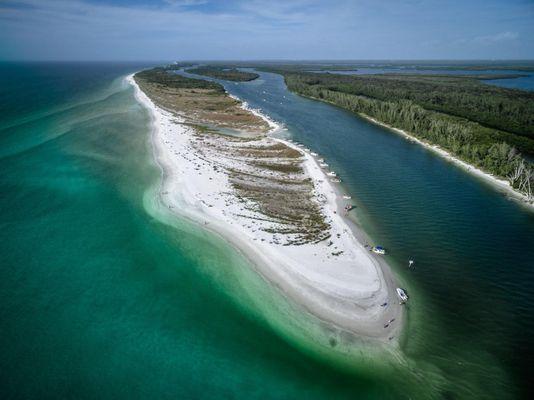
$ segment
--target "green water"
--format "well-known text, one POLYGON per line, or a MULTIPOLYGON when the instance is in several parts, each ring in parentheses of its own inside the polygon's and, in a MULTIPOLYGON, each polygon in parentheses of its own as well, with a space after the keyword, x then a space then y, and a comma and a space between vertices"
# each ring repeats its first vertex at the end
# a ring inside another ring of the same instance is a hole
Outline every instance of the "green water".
POLYGON ((377 399, 420 398, 516 398, 526 393, 527 381, 519 370, 529 364, 532 346, 526 335, 533 283, 529 250, 519 254, 516 247, 531 244, 532 217, 478 182, 470 180, 413 145, 400 141, 388 148, 392 135, 360 126, 361 121, 337 109, 294 97, 293 103, 277 106, 288 94, 278 76, 267 75, 255 83, 234 85, 236 93, 253 103, 262 101, 262 89, 270 89, 274 100, 264 110, 287 125, 293 135, 304 141, 326 155, 341 173, 345 165, 349 189, 359 195, 360 217, 371 233, 395 252, 416 250, 415 232, 434 232, 428 251, 419 250, 416 255, 422 267, 412 276, 398 269, 414 294, 401 353, 376 352, 357 344, 329 348, 323 328, 284 299, 252 271, 247 261, 219 238, 167 214, 153 195, 160 183, 160 171, 154 163, 149 140, 150 122, 148 113, 135 101, 132 88, 124 84, 121 77, 144 66, 138 64, 0 64, 0 266, 0 346, 0 393, 3 398, 140 398, 377 399), (470 206, 465 212, 453 207, 438 182, 428 202, 418 197, 415 212, 404 195, 401 171, 393 175, 388 191, 398 190, 388 206, 380 200, 386 174, 377 173, 379 163, 394 162, 400 155, 413 167, 412 180, 430 183, 434 171, 452 171, 444 185, 453 185, 470 206), (499 229, 518 241, 513 254, 505 256, 506 266, 513 265, 519 278, 497 267, 505 243, 496 246, 497 233, 484 227, 475 228, 468 214, 476 205, 490 211, 488 203, 497 210, 489 222, 505 217, 512 222, 500 221, 499 229), (352 140, 352 155, 367 154, 377 144, 386 150, 366 160, 376 177, 348 167, 341 147, 352 140), (462 235, 476 247, 472 252, 458 245, 459 236, 446 239, 452 223, 460 223, 462 235), (480 266, 472 263, 484 237, 495 249, 480 266), (398 236, 403 216, 420 213, 417 226, 398 236), (341 142, 319 140, 326 127, 339 134, 341 142), (497 302, 481 310, 487 289, 494 289, 497 302), (451 260, 466 258, 463 271, 444 261, 446 253, 451 260), (356 129, 362 132, 353 140, 345 133, 356 129), (478 328, 470 319, 482 322, 484 330, 478 328), (454 217, 441 215, 448 210, 454 217))

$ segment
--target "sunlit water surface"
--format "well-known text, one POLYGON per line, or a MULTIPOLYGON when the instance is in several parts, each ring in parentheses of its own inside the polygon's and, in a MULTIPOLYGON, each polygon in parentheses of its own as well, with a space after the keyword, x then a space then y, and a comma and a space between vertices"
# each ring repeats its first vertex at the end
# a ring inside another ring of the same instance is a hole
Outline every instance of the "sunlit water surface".
POLYGON ((121 78, 143 64, 0 64, 0 221, 2 225, 0 247, 0 343, 3 349, 0 361, 0 392, 3 398, 342 398, 515 398, 527 395, 528 367, 532 362, 533 255, 534 216, 501 194, 420 147, 335 107, 303 99, 288 92, 280 76, 264 73, 257 82, 226 84, 226 88, 287 127, 287 134, 322 154, 341 176, 346 189, 355 197, 357 218, 374 240, 390 249, 389 259, 412 295, 408 309, 408 325, 402 343, 403 354, 417 365, 413 380, 400 385, 394 376, 380 376, 372 371, 349 371, 306 350, 309 345, 284 335, 285 328, 277 325, 277 313, 284 314, 283 302, 248 271, 248 263, 220 239, 161 211, 154 200, 161 177, 149 143, 150 119, 121 78), (413 272, 406 269, 407 258, 415 258, 417 267, 413 272), (440 383, 426 388, 419 384, 418 373, 423 381, 440 383))

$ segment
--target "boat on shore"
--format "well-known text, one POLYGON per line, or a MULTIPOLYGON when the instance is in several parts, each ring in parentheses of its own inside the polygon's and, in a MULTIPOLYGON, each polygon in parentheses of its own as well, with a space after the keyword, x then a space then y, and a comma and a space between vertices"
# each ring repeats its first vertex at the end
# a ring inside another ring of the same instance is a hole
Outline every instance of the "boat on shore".
POLYGON ((396 288, 396 291, 398 296, 403 303, 407 301, 409 297, 408 296, 405 290, 401 288, 396 288))
POLYGON ((372 249, 373 252, 377 254, 384 255, 386 254, 386 249, 381 246, 374 246, 372 249))

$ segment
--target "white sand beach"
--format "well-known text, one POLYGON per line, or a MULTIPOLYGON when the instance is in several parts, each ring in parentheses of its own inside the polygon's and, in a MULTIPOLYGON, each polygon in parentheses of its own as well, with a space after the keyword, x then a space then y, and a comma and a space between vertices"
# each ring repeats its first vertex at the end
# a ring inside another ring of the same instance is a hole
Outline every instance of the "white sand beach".
MULTIPOLYGON (((163 180, 160 193, 162 203, 178 216, 187 218, 220 235, 248 258, 262 277, 282 291, 285 296, 319 319, 364 339, 396 344, 403 322, 404 306, 400 305, 395 289, 398 285, 391 271, 381 256, 371 253, 358 238, 357 227, 350 223, 344 214, 343 206, 347 201, 343 200, 313 155, 292 143, 268 136, 265 141, 277 141, 300 151, 304 156, 303 166, 314 187, 314 199, 319 204, 330 227, 330 238, 319 242, 296 245, 281 244, 278 236, 261 229, 266 216, 246 210, 233 191, 225 168, 227 161, 207 146, 198 151, 198 145, 193 144, 194 129, 184 123, 182 118, 157 106, 141 90, 131 74, 126 80, 135 88, 136 99, 150 111, 153 121, 152 139, 157 161, 163 172, 163 180)), ((273 129, 277 128, 276 122, 266 119, 273 129)))

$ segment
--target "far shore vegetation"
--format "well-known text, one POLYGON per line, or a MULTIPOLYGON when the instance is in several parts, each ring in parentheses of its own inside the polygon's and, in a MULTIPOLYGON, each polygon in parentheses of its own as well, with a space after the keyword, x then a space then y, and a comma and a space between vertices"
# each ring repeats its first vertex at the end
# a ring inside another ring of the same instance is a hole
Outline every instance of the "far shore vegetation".
POLYGON ((177 74, 172 74, 168 72, 168 68, 158 68, 160 67, 142 71, 136 74, 136 78, 149 83, 156 84, 170 88, 193 89, 209 89, 216 93, 224 93, 224 88, 217 83, 208 81, 201 79, 195 79, 187 78, 177 74))
POLYGON ((191 69, 188 69, 187 72, 192 74, 201 75, 223 80, 236 81, 243 82, 247 81, 251 81, 258 78, 260 76, 256 73, 248 72, 239 70, 235 68, 229 68, 213 66, 208 66, 206 67, 203 66, 191 69))
POLYGON ((426 142, 437 145, 464 161, 498 177, 509 180, 512 186, 532 200, 534 187, 534 166, 531 160, 534 156, 534 93, 482 84, 476 77, 452 75, 391 74, 373 75, 353 75, 323 74, 263 67, 262 69, 282 74, 289 89, 297 94, 334 104, 358 114, 367 116, 393 127, 401 129, 426 142))

